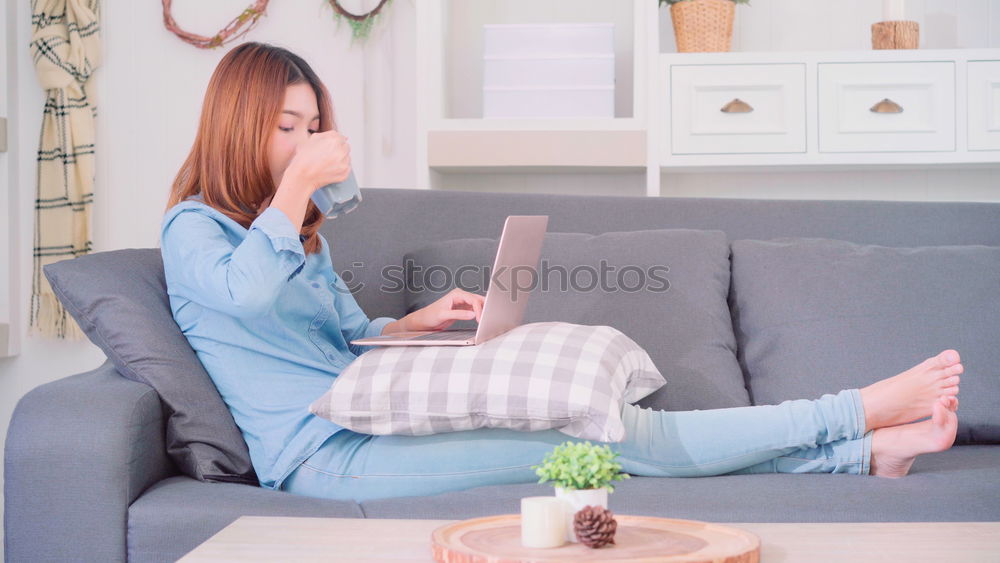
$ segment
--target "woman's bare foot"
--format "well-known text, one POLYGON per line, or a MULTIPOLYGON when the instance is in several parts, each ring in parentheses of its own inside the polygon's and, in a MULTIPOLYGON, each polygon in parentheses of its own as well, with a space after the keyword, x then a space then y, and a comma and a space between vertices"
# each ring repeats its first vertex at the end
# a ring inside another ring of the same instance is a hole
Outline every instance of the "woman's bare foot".
POLYGON ((917 455, 947 450, 954 442, 957 430, 957 418, 958 398, 953 396, 942 396, 934 403, 932 418, 925 421, 874 430, 872 438, 872 448, 870 466, 870 475, 895 478, 906 476, 917 455))
POLYGON ((895 376, 879 381, 860 390, 866 421, 866 432, 873 429, 900 425, 931 415, 932 407, 940 396, 956 396, 959 391, 960 374, 964 371, 958 352, 954 350, 946 350, 895 376))

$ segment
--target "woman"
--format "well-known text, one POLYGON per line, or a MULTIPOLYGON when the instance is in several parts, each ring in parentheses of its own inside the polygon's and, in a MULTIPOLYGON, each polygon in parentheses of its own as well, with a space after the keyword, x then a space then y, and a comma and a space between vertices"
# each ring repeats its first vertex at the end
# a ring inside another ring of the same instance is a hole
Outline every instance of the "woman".
MULTIPOLYGON (((309 197, 320 186, 346 179, 351 166, 347 138, 338 133, 328 92, 306 62, 283 48, 248 42, 229 52, 220 62, 208 86, 196 140, 174 183, 162 229, 162 251, 172 314, 210 375, 241 430, 262 486, 299 494, 360 501, 385 497, 433 494, 484 485, 536 481, 531 466, 568 437, 555 430, 526 433, 496 428, 423 436, 374 436, 355 433, 309 413, 308 406, 328 389, 334 377, 367 348, 350 345, 351 339, 400 331, 446 328, 458 319, 479 319, 483 297, 457 289, 430 305, 400 318, 367 318, 331 265, 327 240, 317 232, 324 219, 309 197)), ((957 351, 947 350, 906 371, 862 389, 850 389, 815 400, 795 400, 776 405, 684 412, 664 412, 625 405, 622 410, 628 438, 612 445, 628 473, 649 476, 690 476, 769 472, 841 472, 896 477, 905 475, 917 454, 949 449, 956 434, 959 381, 963 369, 957 351)))

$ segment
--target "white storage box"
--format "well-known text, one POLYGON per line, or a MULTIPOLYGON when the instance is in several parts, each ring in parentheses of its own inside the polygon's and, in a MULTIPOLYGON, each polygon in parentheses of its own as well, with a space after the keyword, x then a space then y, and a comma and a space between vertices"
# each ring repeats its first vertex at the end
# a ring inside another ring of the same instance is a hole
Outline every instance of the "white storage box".
POLYGON ((483 87, 534 87, 541 86, 562 87, 599 86, 605 87, 614 85, 615 60, 613 54, 604 55, 550 55, 526 56, 484 56, 483 87))
POLYGON ((557 88, 538 87, 534 88, 506 88, 498 87, 484 88, 483 95, 484 118, 559 118, 614 117, 614 86, 595 87, 557 88))
POLYGON ((552 23, 550 24, 484 24, 484 56, 536 56, 542 54, 614 54, 614 23, 552 23))
POLYGON ((549 117, 584 118, 613 118, 615 88, 614 23, 564 24, 484 24, 483 85, 483 118, 545 118, 549 117))

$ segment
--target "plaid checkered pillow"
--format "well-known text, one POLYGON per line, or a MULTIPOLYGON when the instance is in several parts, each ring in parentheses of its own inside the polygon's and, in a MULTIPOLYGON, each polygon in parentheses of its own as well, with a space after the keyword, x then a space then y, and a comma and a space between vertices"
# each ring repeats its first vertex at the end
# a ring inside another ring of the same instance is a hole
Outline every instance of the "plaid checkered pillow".
POLYGON ((488 427, 533 431, 555 428, 573 437, 606 442, 619 442, 626 436, 620 413, 623 402, 633 403, 661 387, 666 382, 645 351, 627 336, 610 326, 589 326, 558 322, 540 322, 523 325, 477 346, 437 346, 381 347, 364 353, 337 376, 329 391, 312 404, 309 411, 348 429, 365 434, 423 435, 488 427))

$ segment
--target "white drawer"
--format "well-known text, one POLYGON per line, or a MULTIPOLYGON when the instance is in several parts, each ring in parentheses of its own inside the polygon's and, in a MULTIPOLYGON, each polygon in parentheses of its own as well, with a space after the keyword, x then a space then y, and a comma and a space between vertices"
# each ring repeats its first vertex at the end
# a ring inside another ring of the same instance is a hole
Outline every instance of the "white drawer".
POLYGON ((671 153, 678 154, 745 153, 780 153, 805 152, 805 64, 738 64, 734 65, 677 65, 670 67, 671 131, 671 153))
POLYGON ((818 71, 819 152, 872 152, 955 151, 955 64, 947 62, 819 63, 818 71), (877 112, 874 108, 879 103, 890 112, 877 112))
POLYGON ((969 61, 968 67, 968 150, 1000 150, 1000 61, 969 61))

